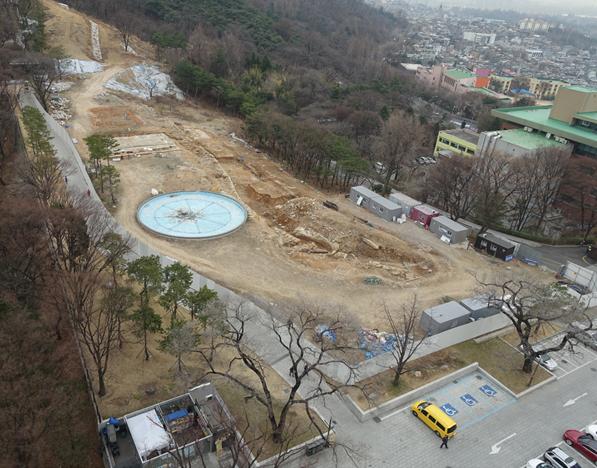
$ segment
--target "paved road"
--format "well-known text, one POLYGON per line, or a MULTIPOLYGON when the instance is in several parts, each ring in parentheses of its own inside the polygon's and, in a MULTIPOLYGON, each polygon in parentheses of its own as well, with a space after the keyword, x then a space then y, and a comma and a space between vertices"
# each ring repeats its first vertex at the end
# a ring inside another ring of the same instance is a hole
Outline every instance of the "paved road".
MULTIPOLYGON (((334 420, 338 443, 351 447, 351 451, 338 450, 336 459, 329 449, 310 459, 318 467, 338 466, 379 467, 452 467, 456 468, 499 467, 517 467, 560 440, 563 430, 572 427, 581 427, 597 419, 597 367, 584 366, 553 383, 543 387, 460 431, 448 450, 439 450, 439 439, 406 411, 399 412, 378 423, 372 420, 361 424, 337 395, 318 399, 314 405, 325 421, 334 420), (492 445, 510 436, 496 455, 490 455, 492 445), (571 405, 564 407, 565 402, 584 393, 586 394, 571 405)), ((217 291, 225 302, 245 302, 245 310, 256 318, 248 323, 247 334, 252 346, 283 378, 288 379, 288 365, 279 344, 268 328, 268 316, 262 309, 194 271, 193 288, 206 284, 217 291)), ((46 114, 46 120, 55 137, 53 141, 58 157, 69 166, 68 190, 103 209, 92 187, 76 149, 66 131, 46 114)), ((133 256, 157 254, 152 248, 133 239, 133 256)), ((25 94, 21 100, 23 105, 39 106, 32 96, 25 94)), ((306 466, 303 457, 289 462, 288 466, 306 466)), ((305 396, 315 385, 310 380, 301 391, 305 396)), ((175 260, 160 255, 164 265, 175 260)))
POLYGON ((586 246, 555 246, 544 245, 533 248, 539 252, 542 258, 542 262, 549 268, 554 271, 558 271, 561 266, 566 264, 568 260, 581 266, 585 266, 593 264, 594 262, 586 257, 586 246))
MULTIPOLYGON (((347 435, 345 440, 351 440, 365 457, 357 466, 376 467, 418 467, 489 468, 520 467, 530 459, 542 453, 547 448, 560 442, 563 432, 570 428, 581 428, 597 420, 597 367, 583 367, 561 379, 545 386, 492 414, 486 418, 458 432, 457 436, 449 445, 449 450, 439 450, 440 440, 406 410, 378 423, 372 421, 362 424, 342 418, 338 431, 341 436, 347 435), (513 434, 516 434, 495 448, 499 452, 491 455, 492 447, 513 434), (572 405, 564 406, 567 401, 585 394, 572 405)), ((318 466, 333 462, 330 452, 319 455, 318 466)), ((339 466, 349 466, 348 458, 343 458, 339 466)))

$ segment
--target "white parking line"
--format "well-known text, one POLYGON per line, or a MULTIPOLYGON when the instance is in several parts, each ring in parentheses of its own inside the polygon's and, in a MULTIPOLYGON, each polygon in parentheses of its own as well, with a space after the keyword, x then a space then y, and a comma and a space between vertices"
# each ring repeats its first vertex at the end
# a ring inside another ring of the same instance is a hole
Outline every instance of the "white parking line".
POLYGON ((404 407, 396 410, 394 412, 390 413, 389 414, 379 418, 382 421, 393 416, 410 408, 410 405, 408 405, 404 407))

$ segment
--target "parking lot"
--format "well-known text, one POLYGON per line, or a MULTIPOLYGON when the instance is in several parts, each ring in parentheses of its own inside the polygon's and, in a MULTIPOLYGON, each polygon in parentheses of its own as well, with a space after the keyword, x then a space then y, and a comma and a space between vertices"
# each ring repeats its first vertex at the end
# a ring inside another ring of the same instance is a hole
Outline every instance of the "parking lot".
MULTIPOLYGON (((566 348, 556 352, 552 352, 548 354, 557 362, 557 367, 551 371, 558 379, 562 378, 580 368, 593 364, 597 367, 597 353, 578 343, 574 348, 573 352, 566 348)), ((543 349, 558 344, 561 339, 561 335, 556 335, 537 344, 537 349, 543 349)))
POLYGON ((422 397, 422 398, 432 402, 438 406, 456 421, 460 429, 464 429, 482 420, 515 401, 514 397, 500 385, 480 372, 473 372, 450 383, 422 397))
MULTIPOLYGON (((575 459, 582 467, 586 467, 593 466, 593 463, 572 447, 570 447, 562 440, 550 446, 545 447, 546 450, 551 447, 558 447, 564 451, 568 455, 575 459)), ((537 454, 536 458, 543 459, 543 453, 539 453, 541 454, 537 454)), ((589 424, 597 424, 597 420, 589 424)), ((525 465, 520 468, 524 468, 527 466, 525 465)), ((585 427, 580 430, 584 431, 585 427)))

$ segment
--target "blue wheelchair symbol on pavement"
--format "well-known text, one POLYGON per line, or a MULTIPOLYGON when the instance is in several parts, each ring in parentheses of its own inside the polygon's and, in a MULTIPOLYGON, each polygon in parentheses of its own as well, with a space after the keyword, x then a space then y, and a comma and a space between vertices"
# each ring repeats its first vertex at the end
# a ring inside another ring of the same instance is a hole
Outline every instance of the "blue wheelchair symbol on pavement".
POLYGON ((492 386, 486 384, 478 388, 486 395, 492 397, 496 395, 497 393, 497 391, 491 387, 492 386))
POLYGON ((469 406, 474 406, 474 405, 479 402, 471 395, 467 393, 461 396, 460 397, 460 398, 463 402, 469 406))
POLYGON ((449 416, 453 416, 458 413, 458 410, 448 403, 447 403, 439 407, 449 416))

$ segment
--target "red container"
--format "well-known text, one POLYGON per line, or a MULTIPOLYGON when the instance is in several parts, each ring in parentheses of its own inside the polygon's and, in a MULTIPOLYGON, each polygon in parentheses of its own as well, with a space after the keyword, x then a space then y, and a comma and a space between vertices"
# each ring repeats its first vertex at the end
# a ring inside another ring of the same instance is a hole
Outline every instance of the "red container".
POLYGON ((414 221, 422 225, 426 229, 428 229, 432 219, 440 215, 440 213, 432 207, 428 205, 420 205, 412 208, 409 217, 414 221))

